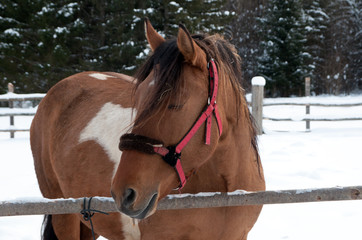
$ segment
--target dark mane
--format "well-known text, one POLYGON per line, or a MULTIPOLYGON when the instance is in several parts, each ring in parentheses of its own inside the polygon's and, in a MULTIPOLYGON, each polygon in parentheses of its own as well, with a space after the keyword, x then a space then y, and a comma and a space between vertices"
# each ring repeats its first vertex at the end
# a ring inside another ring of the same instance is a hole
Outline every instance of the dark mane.
MULTIPOLYGON (((147 78, 152 71, 154 71, 154 84, 153 92, 148 100, 149 104, 146 109, 142 109, 135 121, 135 126, 137 126, 152 115, 159 114, 161 109, 170 101, 170 95, 177 103, 177 98, 180 97, 182 86, 182 81, 179 81, 182 71, 184 59, 177 46, 177 38, 173 38, 166 41, 160 46, 155 51, 138 71, 135 76, 137 80, 136 88, 147 78)), ((228 75, 231 83, 236 94, 244 96, 244 91, 241 85, 242 80, 241 67, 241 61, 233 45, 224 40, 221 36, 217 35, 210 36, 205 34, 201 34, 192 36, 196 43, 203 49, 207 56, 207 60, 214 58, 219 70, 224 69, 224 73, 228 75)), ((241 105, 239 101, 237 105, 241 105)))
POLYGON ((146 119, 155 114, 159 114, 160 106, 166 104, 169 100, 169 96, 178 96, 181 88, 181 81, 179 81, 184 60, 183 56, 178 49, 176 39, 170 39, 165 42, 155 50, 153 54, 149 57, 142 67, 138 71, 135 76, 137 80, 136 89, 149 75, 153 71, 154 76, 153 77, 154 85, 153 92, 149 96, 148 102, 149 104, 146 108, 142 109, 135 121, 135 126, 139 125, 146 119))

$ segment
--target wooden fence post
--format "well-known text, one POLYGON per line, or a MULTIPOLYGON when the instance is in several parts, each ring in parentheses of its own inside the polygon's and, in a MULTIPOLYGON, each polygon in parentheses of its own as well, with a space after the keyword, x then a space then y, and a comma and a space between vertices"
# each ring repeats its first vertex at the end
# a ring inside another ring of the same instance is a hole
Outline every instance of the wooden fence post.
MULTIPOLYGON (((14 85, 12 83, 8 83, 8 92, 10 93, 14 93, 14 85)), ((10 125, 11 127, 14 126, 14 116, 10 116, 10 125)), ((12 100, 9 100, 9 108, 13 108, 14 106, 14 104, 12 100)), ((14 131, 10 131, 10 138, 14 138, 14 133, 15 133, 14 131)))
MULTIPOLYGON (((306 77, 305 80, 305 95, 308 99, 310 95, 310 77, 306 77)), ((306 120, 306 131, 310 131, 310 121, 308 120, 306 120)), ((310 113, 310 105, 308 104, 306 104, 306 114, 309 115, 310 113)))
POLYGON ((263 103, 264 87, 266 82, 264 78, 260 76, 257 76, 252 78, 252 115, 254 118, 256 122, 257 132, 258 135, 261 135, 263 132, 262 122, 263 118, 263 103))

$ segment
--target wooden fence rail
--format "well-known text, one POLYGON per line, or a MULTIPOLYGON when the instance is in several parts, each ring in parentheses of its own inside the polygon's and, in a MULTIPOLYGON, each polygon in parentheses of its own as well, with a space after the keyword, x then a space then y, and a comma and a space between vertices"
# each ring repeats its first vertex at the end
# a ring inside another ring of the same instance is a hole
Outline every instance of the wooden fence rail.
POLYGON ((310 78, 308 77, 305 78, 305 99, 301 102, 293 102, 293 99, 288 99, 288 101, 283 100, 276 102, 275 101, 271 102, 264 101, 263 94, 263 90, 265 83, 264 78, 259 76, 252 79, 252 114, 255 120, 258 134, 261 135, 263 132, 262 120, 281 121, 306 121, 306 130, 309 131, 310 129, 310 121, 353 121, 357 120, 361 121, 362 117, 331 117, 316 117, 310 116, 310 106, 323 107, 355 107, 362 106, 362 102, 356 103, 331 104, 329 103, 317 103, 313 102, 310 98, 310 78), (263 107, 272 106, 283 106, 281 105, 298 106, 305 106, 306 110, 306 116, 299 118, 279 118, 267 116, 263 116, 263 107), (254 108, 256 109, 254 112, 254 108))
POLYGON ((277 121, 305 121, 306 123, 306 130, 309 131, 310 129, 310 122, 313 121, 362 121, 362 116, 360 117, 326 117, 314 116, 310 116, 310 107, 314 106, 315 107, 355 107, 362 106, 362 102, 360 103, 349 103, 339 104, 319 103, 315 103, 306 101, 302 103, 298 103, 288 102, 280 101, 282 102, 274 102, 270 103, 266 102, 262 103, 263 107, 274 106, 305 106, 306 108, 306 112, 305 116, 297 118, 284 118, 272 117, 263 115, 262 119, 264 120, 277 121))
POLYGON ((15 134, 15 132, 20 132, 29 131, 29 129, 20 128, 16 128, 14 127, 15 121, 15 116, 34 116, 35 114, 35 110, 34 112, 28 111, 19 111, 15 112, 10 110, 14 110, 14 102, 33 101, 40 101, 43 97, 44 99, 45 94, 15 94, 14 91, 14 86, 11 82, 8 85, 8 94, 6 94, 0 95, 0 102, 8 102, 9 108, 10 111, 6 112, 2 112, 0 113, 0 117, 8 116, 10 119, 10 128, 6 129, 0 129, 0 132, 10 132, 10 138, 14 138, 15 134))
POLYGON ((362 103, 354 103, 336 104, 316 103, 305 101, 307 102, 301 103, 285 102, 263 103, 263 106, 280 106, 284 105, 299 106, 304 106, 308 105, 310 106, 327 107, 349 107, 362 106, 362 103))
MULTIPOLYGON (((251 192, 246 192, 241 190, 228 193, 222 193, 218 192, 214 193, 183 194, 169 195, 160 201, 157 210, 185 209, 196 208, 227 207, 250 205, 293 203, 318 202, 329 201, 356 200, 362 200, 362 186, 350 186, 348 187, 340 187, 311 189, 286 190, 251 192)), ((55 214, 61 214, 78 213, 84 208, 84 198, 78 198, 76 199, 39 199, 4 201, 0 202, 0 216, 32 215, 55 214)), ((116 212, 118 211, 112 198, 100 197, 93 197, 91 208, 105 212, 116 212)))
MULTIPOLYGON (((276 102, 272 102, 264 101, 264 91, 265 79, 259 76, 252 78, 252 101, 250 104, 252 107, 252 114, 256 122, 257 132, 260 135, 263 131, 262 120, 281 121, 306 121, 306 129, 310 130, 310 121, 362 121, 362 117, 343 117, 339 118, 315 117, 309 115, 310 111, 310 107, 314 106, 317 107, 355 107, 362 106, 362 103, 345 103, 341 104, 319 103, 314 102, 308 97, 301 102, 293 102, 293 99, 288 100, 288 103, 284 100, 276 102), (300 118, 281 118, 266 116, 263 115, 263 107, 272 106, 282 106, 280 105, 293 106, 306 106, 306 115, 300 118)), ((8 86, 9 94, 0 95, 0 102, 9 102, 9 110, 12 110, 15 101, 24 101, 31 100, 40 101, 46 94, 15 94, 13 85, 9 84, 8 86)), ((14 116, 32 116, 36 114, 26 111, 18 111, 16 112, 1 112, 0 117, 8 116, 10 119, 10 128, 6 129, 0 129, 0 132, 10 132, 10 136, 13 138, 16 131, 29 131, 29 129, 19 129, 14 127, 14 116)), ((308 81, 310 84, 310 79, 306 78, 306 96, 311 95, 308 91, 308 81)))
POLYGON ((306 117, 295 119, 297 118, 281 118, 265 117, 264 115, 263 119, 265 120, 278 121, 362 121, 362 117, 352 117, 334 118, 314 117, 306 117))

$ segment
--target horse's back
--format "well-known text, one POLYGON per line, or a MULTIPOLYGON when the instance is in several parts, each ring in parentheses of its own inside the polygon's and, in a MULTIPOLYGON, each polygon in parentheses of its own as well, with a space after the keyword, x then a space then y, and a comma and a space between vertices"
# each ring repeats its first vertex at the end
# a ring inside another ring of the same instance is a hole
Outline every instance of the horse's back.
MULTIPOLYGON (((106 137, 101 137, 108 132, 116 134, 111 134, 109 141, 118 141, 118 136, 129 123, 132 90, 133 84, 130 77, 126 78, 122 74, 112 73, 84 72, 69 77, 61 81, 51 88, 39 106, 31 127, 31 143, 37 175, 42 193, 46 197, 65 197, 76 194, 78 190, 77 181, 72 181, 77 178, 68 175, 75 174, 74 170, 77 166, 79 174, 86 173, 90 168, 89 164, 104 166, 108 164, 108 169, 103 169, 111 179, 113 171, 111 162, 106 160, 113 157, 112 161, 117 161, 114 149, 108 150, 106 137), (65 188, 74 190, 64 192, 65 188), (103 121, 101 125, 97 126, 99 121, 103 121), (70 182, 75 184, 66 185, 70 182), (110 125, 106 127, 107 121, 110 125)), ((87 194, 93 194, 94 190, 89 189, 87 194)), ((110 185, 110 179, 107 184, 110 185)))

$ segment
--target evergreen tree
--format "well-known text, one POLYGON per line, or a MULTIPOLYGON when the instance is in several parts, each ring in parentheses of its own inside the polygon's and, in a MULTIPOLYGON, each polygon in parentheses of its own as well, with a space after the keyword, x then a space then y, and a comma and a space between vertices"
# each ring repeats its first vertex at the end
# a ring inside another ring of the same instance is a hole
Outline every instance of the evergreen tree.
POLYGON ((325 58, 325 65, 323 66, 324 74, 324 86, 326 90, 326 93, 338 94, 343 93, 349 93, 357 88, 358 88, 358 69, 362 66, 357 62, 361 60, 360 49, 360 42, 356 41, 358 34, 361 30, 361 22, 359 19, 358 6, 354 0, 331 0, 326 7, 326 11, 330 19, 326 36, 326 45, 327 52, 325 58))
POLYGON ((8 59, 0 64, 0 74, 1 88, 5 87, 7 81, 13 82, 19 92, 45 92, 59 80, 77 72, 89 70, 112 71, 131 73, 139 62, 145 47, 143 25, 142 21, 135 21, 135 17, 133 10, 140 0, 126 2, 118 0, 109 1, 91 0, 83 0, 75 2, 67 0, 62 0, 54 2, 49 0, 23 0, 15 2, 7 0, 5 4, 1 5, 1 21, 8 21, 6 25, 1 24, 0 39, 2 43, 0 57, 8 59))
MULTIPOLYGON (((32 1, 24 0, 18 1, 4 0, 0 5, 0 92, 5 92, 8 81, 13 82, 16 86, 23 85, 30 88, 32 87, 32 75, 33 69, 38 69, 48 67, 45 65, 41 65, 36 61, 39 57, 38 44, 40 45, 36 32, 34 19, 34 15, 41 9, 41 3, 38 1, 32 1)), ((43 28, 39 24, 40 29, 43 28)))
POLYGON ((258 67, 259 73, 265 76, 267 81, 266 90, 267 94, 273 96, 281 96, 300 95, 303 93, 304 82, 303 77, 307 75, 310 71, 309 67, 305 63, 311 57, 305 50, 304 45, 306 41, 305 27, 302 13, 302 6, 298 0, 271 0, 265 13, 265 17, 259 19, 262 26, 263 41, 260 43, 264 53, 259 57, 259 65, 258 67))
POLYGON ((225 21, 231 16, 228 12, 222 10, 223 1, 210 0, 184 1, 118 0, 103 1, 99 0, 81 0, 77 1, 65 0, 54 1, 46 0, 3 0, 0 5, 0 93, 4 93, 8 82, 14 82, 18 92, 45 92, 59 80, 77 72, 90 70, 122 72, 128 74, 132 74, 138 66, 147 56, 149 51, 146 47, 147 43, 144 36, 143 21, 144 17, 148 16, 155 27, 167 36, 177 34, 178 23, 183 22, 193 32, 203 31, 208 32, 222 32, 225 21))
POLYGON ((304 0, 303 4, 305 23, 305 28, 307 36, 306 49, 311 56, 306 64, 308 64, 311 70, 309 74, 311 78, 312 89, 316 94, 324 93, 323 68, 325 64, 326 46, 326 34, 329 20, 330 20, 329 16, 325 13, 320 5, 320 1, 312 0, 304 0))
POLYGON ((349 2, 351 16, 351 20, 352 24, 350 29, 350 33, 352 37, 350 41, 350 49, 348 52, 349 72, 348 70, 347 77, 352 80, 349 86, 347 92, 350 92, 354 90, 362 90, 362 31, 362 0, 354 0, 349 2))
POLYGON ((355 68, 354 75, 355 76, 353 76, 356 81, 357 89, 362 90, 362 57, 361 59, 362 53, 362 1, 360 0, 356 4, 356 20, 357 32, 356 30, 354 41, 355 50, 352 55, 353 59, 352 66, 354 70, 355 68))
POLYGON ((242 59, 242 70, 244 82, 249 83, 246 87, 247 90, 250 90, 250 85, 251 80, 256 74, 257 69, 256 68, 258 60, 257 58, 260 54, 260 44, 261 38, 259 32, 260 25, 257 24, 257 18, 260 18, 262 15, 264 10, 264 6, 266 6, 266 0, 251 1, 249 0, 230 0, 228 4, 228 8, 231 12, 235 12, 235 16, 231 22, 228 29, 226 30, 226 34, 231 40, 231 41, 235 46, 237 48, 238 52, 242 59))
POLYGON ((178 30, 179 23, 183 23, 191 33, 203 32, 210 33, 223 33, 225 29, 225 25, 232 19, 232 12, 226 10, 225 8, 226 0, 198 0, 194 1, 186 0, 169 0, 157 1, 149 0, 147 5, 148 15, 155 28, 159 30, 166 36, 176 35, 178 30))

